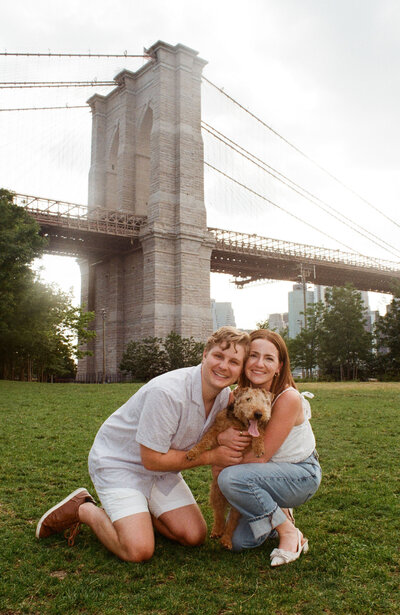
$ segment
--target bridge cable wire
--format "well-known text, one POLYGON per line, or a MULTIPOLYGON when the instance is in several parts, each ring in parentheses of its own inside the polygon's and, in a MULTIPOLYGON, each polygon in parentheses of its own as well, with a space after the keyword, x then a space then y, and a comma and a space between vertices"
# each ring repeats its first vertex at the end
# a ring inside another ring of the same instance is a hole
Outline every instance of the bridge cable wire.
POLYGON ((0 82, 0 89, 11 89, 34 88, 77 87, 94 87, 115 86, 117 85, 115 81, 98 81, 95 80, 91 81, 50 82, 43 82, 39 81, 35 82, 0 82))
POLYGON ((11 52, 3 51, 5 52, 0 52, 0 56, 13 56, 36 57, 75 57, 80 58, 84 57, 91 58, 151 58, 151 56, 147 54, 128 54, 126 51, 122 54, 109 54, 83 53, 56 53, 50 52, 46 53, 20 52, 11 52))
MULTIPOLYGON (((359 255, 365 257, 361 252, 355 251, 353 247, 351 247, 330 235, 301 218, 294 214, 290 212, 267 197, 257 192, 251 188, 240 182, 231 176, 222 171, 206 161, 203 161, 205 165, 222 175, 231 181, 245 189, 263 200, 294 218, 298 221, 308 226, 314 230, 346 248, 351 252, 359 255)), ((372 260, 378 263, 380 259, 372 258, 372 260)))
POLYGON ((204 121, 202 121, 202 128, 225 145, 270 175, 301 196, 344 225, 348 227, 379 247, 384 249, 398 258, 400 255, 400 251, 395 247, 339 212, 332 206, 311 193, 301 186, 275 169, 259 158, 204 121), (345 220, 349 223, 348 225, 345 220))
POLYGON ((225 92, 224 89, 220 88, 215 84, 203 76, 202 79, 220 92, 226 97, 270 131, 310 162, 330 177, 340 185, 354 195, 359 199, 395 225, 400 228, 400 224, 391 218, 370 202, 344 183, 301 150, 289 141, 261 119, 225 92))
POLYGON ((7 111, 7 112, 16 111, 31 111, 54 110, 58 110, 63 109, 61 110, 78 109, 87 109, 91 108, 87 105, 69 105, 67 104, 63 106, 38 107, 34 107, 12 108, 0 108, 0 112, 7 111))

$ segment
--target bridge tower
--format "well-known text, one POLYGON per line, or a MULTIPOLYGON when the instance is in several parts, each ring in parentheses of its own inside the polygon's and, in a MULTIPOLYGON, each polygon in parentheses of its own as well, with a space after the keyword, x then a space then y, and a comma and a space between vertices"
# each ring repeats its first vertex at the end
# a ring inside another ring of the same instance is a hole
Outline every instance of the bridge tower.
POLYGON ((96 312, 95 328, 98 336, 92 344, 93 356, 82 359, 79 363, 78 374, 102 372, 104 353, 107 373, 117 373, 124 348, 129 341, 151 336, 165 337, 172 329, 181 335, 204 340, 212 329, 210 302, 210 262, 213 240, 207 229, 203 187, 203 146, 201 132, 201 73, 206 62, 199 57, 197 52, 180 44, 173 46, 160 41, 147 50, 152 59, 136 72, 124 70, 115 77, 117 87, 106 96, 96 94, 88 100, 93 115, 91 165, 89 175, 89 214, 97 208, 148 216, 138 241, 128 252, 106 253, 99 244, 96 256, 81 260, 82 288, 82 302, 96 312))

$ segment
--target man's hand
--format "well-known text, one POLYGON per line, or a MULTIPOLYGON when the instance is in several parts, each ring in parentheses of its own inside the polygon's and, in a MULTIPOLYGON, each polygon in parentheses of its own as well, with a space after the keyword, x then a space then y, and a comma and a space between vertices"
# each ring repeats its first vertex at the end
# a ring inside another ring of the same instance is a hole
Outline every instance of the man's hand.
POLYGON ((241 431, 233 427, 229 427, 229 428, 219 434, 217 439, 219 444, 223 446, 228 447, 236 451, 242 451, 247 448, 251 441, 251 437, 247 431, 241 431))

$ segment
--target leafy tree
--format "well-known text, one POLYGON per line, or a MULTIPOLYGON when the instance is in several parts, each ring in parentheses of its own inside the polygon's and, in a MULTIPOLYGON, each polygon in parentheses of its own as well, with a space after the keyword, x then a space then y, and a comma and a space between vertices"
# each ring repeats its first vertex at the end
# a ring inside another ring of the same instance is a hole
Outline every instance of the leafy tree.
POLYGON ((149 337, 139 341, 130 341, 127 346, 122 358, 120 365, 121 371, 130 373, 133 379, 141 381, 145 381, 168 371, 168 357, 163 345, 163 339, 155 337, 149 337))
POLYGON ((0 362, 4 378, 25 378, 25 373, 29 381, 35 374, 38 379, 43 380, 50 376, 73 377, 76 370, 74 359, 80 356, 80 345, 95 335, 95 332, 88 330, 88 324, 93 319, 94 313, 84 312, 83 308, 73 306, 69 295, 44 284, 34 278, 25 284, 19 298, 18 304, 8 323, 7 332, 0 331, 0 362))
POLYGON ((326 302, 321 329, 319 335, 319 341, 320 349, 318 355, 318 362, 324 374, 332 376, 336 379, 355 379, 363 375, 370 360, 372 348, 372 336, 365 328, 366 323, 365 310, 360 293, 350 285, 343 287, 335 287, 327 289, 325 297, 326 302))
POLYGON ((256 323, 256 328, 259 329, 270 329, 269 322, 269 320, 267 319, 264 320, 256 323))
POLYGON ((400 286, 394 289, 394 296, 385 316, 380 316, 377 321, 375 326, 377 353, 377 370, 379 374, 385 377, 399 379, 400 377, 400 286))
POLYGON ((3 378, 25 377, 32 378, 34 374, 40 379, 44 379, 49 375, 65 376, 74 374, 76 368, 74 360, 79 354, 79 345, 95 334, 87 329, 88 322, 93 319, 93 313, 85 313, 83 309, 74 307, 68 295, 39 281, 29 266, 32 260, 43 252, 46 242, 39 234, 39 226, 29 214, 13 203, 13 193, 0 189, 0 372, 3 378))
POLYGON ((314 304, 309 304, 306 310, 307 322, 307 327, 302 328, 301 332, 295 338, 288 341, 288 346, 292 368, 301 368, 307 377, 312 377, 314 371, 318 366, 321 347, 321 332, 324 319, 325 308, 323 302, 319 302, 314 304))
POLYGON ((33 259, 42 255, 47 240, 39 235, 40 228, 36 221, 22 208, 13 203, 13 193, 0 188, 0 286, 3 294, 4 290, 9 289, 20 276, 25 274, 32 275, 29 266, 33 259))
POLYGON ((168 359, 168 371, 184 367, 195 365, 201 362, 204 348, 204 344, 196 341, 193 337, 188 338, 184 338, 172 330, 163 342, 168 359))
POLYGON ((197 342, 193 337, 188 338, 184 338, 172 330, 165 339, 154 337, 147 338, 140 341, 133 341, 129 342, 123 355, 120 367, 122 371, 130 373, 134 379, 144 381, 148 380, 167 371, 197 364, 201 362, 204 346, 201 342, 197 342))

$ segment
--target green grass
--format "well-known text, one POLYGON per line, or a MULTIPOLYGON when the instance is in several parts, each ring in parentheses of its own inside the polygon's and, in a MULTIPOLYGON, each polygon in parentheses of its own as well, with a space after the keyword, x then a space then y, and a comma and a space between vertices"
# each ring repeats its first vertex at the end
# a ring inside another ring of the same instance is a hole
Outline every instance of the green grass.
MULTIPOLYGON (((198 614, 363 615, 396 614, 400 612, 399 565, 400 508, 399 497, 400 384, 302 384, 301 388, 316 393, 312 402, 313 420, 323 471, 323 482, 315 497, 296 511, 296 522, 310 541, 310 552, 292 565, 272 570, 269 565, 269 552, 277 544, 270 542, 257 549, 240 554, 230 554, 210 539, 199 549, 184 548, 157 536, 155 557, 144 565, 121 562, 101 546, 88 528, 83 529, 72 549, 60 535, 38 542, 34 535, 36 521, 45 510, 78 486, 91 486, 87 472, 87 455, 95 434, 104 419, 136 390, 138 385, 58 385, 0 382, 0 469, 0 614, 78 614, 115 615, 125 614, 190 615, 198 614)), ((187 471, 185 475, 210 525, 211 513, 208 503, 209 467, 187 471)))

